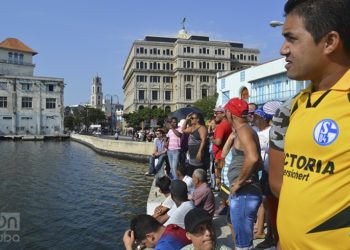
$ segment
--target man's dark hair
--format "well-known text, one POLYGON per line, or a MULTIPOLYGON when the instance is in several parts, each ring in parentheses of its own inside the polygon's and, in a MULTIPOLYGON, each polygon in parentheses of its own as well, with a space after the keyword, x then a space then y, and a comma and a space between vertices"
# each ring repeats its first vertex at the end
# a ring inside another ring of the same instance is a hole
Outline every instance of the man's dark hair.
POLYGON ((135 216, 131 221, 130 228, 134 232, 135 240, 139 242, 145 239, 146 238, 146 234, 153 232, 157 232, 162 225, 153 217, 149 215, 145 214, 135 216))
POLYGON ((171 181, 169 177, 165 176, 162 177, 158 179, 157 179, 156 183, 156 187, 158 187, 163 194, 167 194, 170 193, 170 187, 171 181))
POLYGON ((332 31, 338 32, 343 42, 346 53, 350 55, 350 0, 288 0, 284 7, 285 16, 291 14, 295 14, 299 16, 304 20, 304 24, 306 29, 312 36, 316 44, 328 33, 332 31))
POLYGON ((184 164, 179 164, 177 167, 177 171, 179 171, 184 177, 187 173, 186 168, 184 164))
POLYGON ((171 117, 171 121, 173 120, 177 120, 175 121, 178 122, 178 118, 176 117, 171 117))

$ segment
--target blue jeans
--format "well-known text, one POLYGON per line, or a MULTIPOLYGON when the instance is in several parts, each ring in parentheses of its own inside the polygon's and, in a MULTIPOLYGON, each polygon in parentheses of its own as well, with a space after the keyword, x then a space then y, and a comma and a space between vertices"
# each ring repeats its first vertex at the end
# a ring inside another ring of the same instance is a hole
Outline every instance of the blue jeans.
POLYGON ((179 162, 180 153, 180 149, 178 150, 168 150, 167 153, 169 161, 170 167, 171 180, 172 179, 177 179, 176 174, 177 167, 179 162))
POLYGON ((260 205, 262 201, 262 195, 234 195, 230 194, 230 212, 231 220, 235 237, 235 241, 237 249, 248 249, 253 246, 253 229, 257 216, 257 212, 260 205))
MULTIPOLYGON (((167 156, 166 154, 163 154, 157 157, 153 156, 151 156, 149 158, 149 168, 148 173, 153 174, 155 174, 159 172, 163 166, 165 162, 165 160, 167 156), (157 165, 155 165, 155 159, 158 159, 157 165)), ((161 177, 160 175, 159 177, 161 177)))

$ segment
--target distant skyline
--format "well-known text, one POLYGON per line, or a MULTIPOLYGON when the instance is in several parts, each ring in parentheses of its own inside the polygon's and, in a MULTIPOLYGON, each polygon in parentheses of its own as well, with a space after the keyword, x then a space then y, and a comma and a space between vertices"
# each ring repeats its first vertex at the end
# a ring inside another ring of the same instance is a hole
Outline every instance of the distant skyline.
POLYGON ((181 21, 186 18, 185 27, 190 35, 207 35, 212 40, 243 42, 245 48, 256 48, 260 50, 260 63, 281 57, 278 52, 283 41, 281 34, 281 27, 271 28, 268 23, 273 20, 283 21, 283 8, 285 1, 271 0, 233 0, 211 1, 207 0, 197 1, 180 0, 176 1, 155 0, 145 1, 138 0, 130 1, 100 0, 38 0, 32 1, 18 0, 4 1, 1 5, 3 25, 0 30, 0 42, 9 37, 17 38, 38 53, 32 60, 36 64, 34 75, 64 78, 66 84, 64 98, 65 106, 84 103, 89 101, 93 76, 101 76, 104 94, 118 95, 120 103, 123 103, 123 66, 134 41, 143 39, 147 35, 175 37, 182 26, 181 21))

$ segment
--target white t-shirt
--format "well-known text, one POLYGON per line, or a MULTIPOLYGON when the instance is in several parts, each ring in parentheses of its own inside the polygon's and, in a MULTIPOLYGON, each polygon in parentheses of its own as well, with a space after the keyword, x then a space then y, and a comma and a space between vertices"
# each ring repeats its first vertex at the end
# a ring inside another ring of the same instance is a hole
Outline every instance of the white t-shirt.
POLYGON ((170 209, 174 206, 172 205, 175 205, 174 201, 171 199, 171 195, 170 195, 167 197, 166 198, 162 204, 162 206, 166 207, 170 209))
POLYGON ((164 226, 166 226, 170 224, 175 224, 184 229, 185 229, 184 220, 185 216, 194 206, 192 201, 185 201, 187 202, 183 202, 178 208, 175 204, 168 212, 169 218, 164 224, 164 226))
POLYGON ((188 194, 191 195, 193 193, 194 189, 194 185, 191 177, 187 175, 185 175, 182 181, 184 181, 186 183, 188 191, 188 194))
POLYGON ((269 132, 271 127, 270 126, 265 129, 257 132, 259 139, 261 151, 261 155, 262 159, 264 162, 264 170, 267 171, 268 171, 268 163, 269 145, 269 132))

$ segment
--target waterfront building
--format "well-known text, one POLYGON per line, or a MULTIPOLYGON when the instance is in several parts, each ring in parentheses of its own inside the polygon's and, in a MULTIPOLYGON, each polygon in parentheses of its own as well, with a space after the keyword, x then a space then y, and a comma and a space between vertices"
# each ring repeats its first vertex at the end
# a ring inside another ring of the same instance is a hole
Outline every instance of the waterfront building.
POLYGON ((124 65, 123 74, 124 112, 129 113, 146 107, 153 108, 158 107, 172 111, 187 106, 192 106, 197 100, 216 94, 216 76, 217 72, 222 72, 236 70, 259 64, 259 50, 250 48, 244 48, 243 43, 228 41, 211 41, 208 36, 196 35, 189 35, 183 26, 176 37, 145 36, 144 40, 138 40, 134 41, 124 65))
POLYGON ((224 105, 231 97, 240 97, 244 99, 248 102, 252 102, 261 105, 272 100, 284 101, 295 95, 301 90, 307 87, 310 81, 300 81, 289 79, 286 74, 285 63, 285 58, 273 60, 262 64, 236 72, 222 73, 218 73, 217 89, 218 96, 217 105, 224 105))
POLYGON ((38 53, 16 38, 8 38, 0 43, 0 134, 5 135, 14 134, 25 135, 23 134, 42 135, 55 135, 62 134, 64 127, 63 123, 64 107, 63 101, 64 85, 64 78, 34 76, 34 71, 35 65, 31 59, 38 53))

